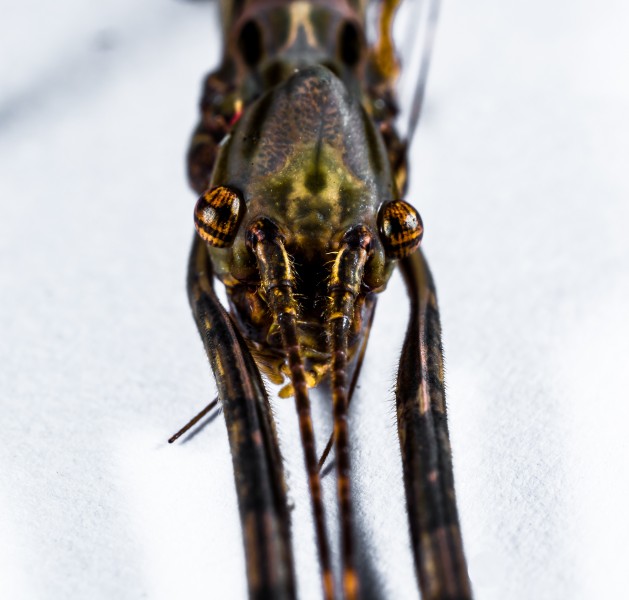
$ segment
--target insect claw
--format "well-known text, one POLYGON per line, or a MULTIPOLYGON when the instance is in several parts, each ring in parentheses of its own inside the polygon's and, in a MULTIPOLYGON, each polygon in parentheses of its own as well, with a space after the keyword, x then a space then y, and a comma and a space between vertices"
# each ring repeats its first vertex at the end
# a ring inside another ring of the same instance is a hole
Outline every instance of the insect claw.
POLYGON ((218 395, 213 401, 194 417, 182 428, 170 438, 168 439, 168 443, 171 444, 181 437, 184 434, 188 431, 196 424, 205 416, 217 405, 219 400, 218 395))

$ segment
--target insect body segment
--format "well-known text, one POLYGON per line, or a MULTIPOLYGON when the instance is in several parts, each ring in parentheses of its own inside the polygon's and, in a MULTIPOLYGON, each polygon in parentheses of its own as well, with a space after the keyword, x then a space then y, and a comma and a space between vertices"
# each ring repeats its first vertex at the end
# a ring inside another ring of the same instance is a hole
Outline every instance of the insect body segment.
MULTIPOLYGON (((354 547, 348 409, 355 380, 350 385, 349 366, 354 358, 361 362, 378 291, 384 290, 398 259, 411 260, 420 245, 424 228, 418 211, 398 197, 405 182, 404 148, 393 126, 392 80, 397 70, 389 37, 373 49, 366 46, 364 3, 327 0, 289 2, 285 0, 224 1, 222 14, 227 35, 222 65, 206 79, 199 123, 187 158, 190 183, 201 196, 193 213, 197 232, 190 263, 189 292, 193 311, 219 385, 219 396, 226 409, 249 571, 251 597, 291 597, 294 593, 287 512, 281 459, 260 371, 278 383, 288 378, 287 390, 294 396, 312 505, 324 597, 336 598, 325 520, 318 460, 310 408, 309 389, 330 374, 341 537, 342 595, 349 600, 360 596, 360 576, 354 547), (210 281, 215 274, 226 287, 231 311, 229 315, 217 304, 210 281), (249 446, 243 445, 243 437, 253 436, 249 446)), ((433 522, 434 503, 454 492, 448 487, 413 493, 418 481, 415 441, 426 432, 407 427, 415 418, 415 387, 400 374, 398 401, 408 503, 418 498, 428 512, 410 518, 433 522)), ((428 549, 439 546, 437 561, 463 549, 456 534, 444 552, 431 527, 411 526, 421 588, 442 590, 428 549)), ((449 448, 433 444, 429 448, 450 472, 449 448)), ((390 20, 397 1, 386 1, 382 17, 390 20)), ((457 526, 455 504, 444 526, 457 526)), ((422 308, 415 302, 416 324, 422 308)), ((409 328, 409 336, 424 335, 420 332, 409 328)), ((452 597, 437 592, 428 598, 452 597)), ((418 290, 409 285, 409 293, 416 297, 418 290)))

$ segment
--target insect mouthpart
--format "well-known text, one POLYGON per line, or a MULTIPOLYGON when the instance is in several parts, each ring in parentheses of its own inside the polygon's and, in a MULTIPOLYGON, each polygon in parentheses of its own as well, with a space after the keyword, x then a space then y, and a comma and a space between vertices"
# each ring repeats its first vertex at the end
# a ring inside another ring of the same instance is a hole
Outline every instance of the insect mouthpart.
MULTIPOLYGON (((249 225, 246 232, 246 245, 256 258, 260 276, 260 289, 280 335, 282 349, 285 354, 299 419, 299 425, 313 498, 320 499, 321 493, 308 390, 308 380, 298 330, 299 309, 295 294, 297 285, 294 271, 285 246, 285 238, 276 224, 270 218, 262 217, 249 225)), ((365 226, 358 226, 347 232, 343 237, 331 270, 327 297, 326 322, 332 386, 332 397, 339 472, 339 492, 344 518, 350 519, 348 432, 347 428, 348 384, 348 342, 356 304, 362 285, 365 266, 371 254, 373 236, 365 226)), ((324 528, 323 516, 316 514, 315 523, 317 528, 324 528)), ((315 501, 314 505, 316 512, 321 502, 315 501)))
MULTIPOLYGON (((293 263, 294 261, 287 251, 286 237, 274 221, 266 217, 262 217, 249 225, 246 231, 246 244, 255 257, 260 275, 260 291, 265 298, 271 311, 279 310, 279 314, 273 314, 276 318, 283 313, 298 314, 297 303, 289 299, 300 287, 293 263)), ((354 298, 358 296, 362 288, 366 263, 373 252, 373 234, 366 226, 358 226, 349 230, 343 237, 325 285, 325 296, 332 305, 337 292, 341 290, 349 294, 354 298)), ((330 318, 330 311, 334 312, 335 307, 331 305, 326 312, 326 320, 330 318)), ((321 282, 317 282, 316 286, 321 293, 321 282)))

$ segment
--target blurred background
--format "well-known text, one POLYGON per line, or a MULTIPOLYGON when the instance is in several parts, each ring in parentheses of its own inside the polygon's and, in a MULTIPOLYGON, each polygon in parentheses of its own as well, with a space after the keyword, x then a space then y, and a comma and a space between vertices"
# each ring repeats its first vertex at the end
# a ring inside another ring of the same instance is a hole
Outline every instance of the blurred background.
MULTIPOLYGON (((213 398, 215 387, 187 305, 184 280, 195 199, 184 179, 184 156, 197 113, 201 79, 219 59, 220 35, 215 4, 172 0, 16 2, 0 2, 0 415, 0 597, 15 599, 245 598, 244 560, 229 449, 221 415, 183 443, 168 447, 166 439, 213 398)), ((629 117, 629 6, 622 1, 448 0, 443 4, 423 115, 412 150, 410 200, 421 211, 426 227, 424 247, 438 285, 444 334, 451 430, 460 513, 473 586, 478 599, 579 599, 623 596, 629 543, 628 399, 629 381, 629 117)), ((418 598, 409 548, 392 389, 407 313, 406 294, 397 275, 381 298, 351 418, 360 543, 377 577, 367 586, 372 598, 418 598)), ((288 470, 300 598, 319 598, 313 531, 292 401, 273 400, 288 470)), ((322 397, 315 404, 320 448, 328 437, 329 412, 322 397)), ((333 473, 324 480, 331 534, 337 540, 333 473)))

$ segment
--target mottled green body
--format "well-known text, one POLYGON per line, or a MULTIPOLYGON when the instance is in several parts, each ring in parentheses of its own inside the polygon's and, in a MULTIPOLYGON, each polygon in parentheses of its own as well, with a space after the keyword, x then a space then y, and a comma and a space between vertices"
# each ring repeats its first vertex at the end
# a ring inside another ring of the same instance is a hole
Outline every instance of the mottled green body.
MULTIPOLYGON (((212 180, 212 185, 226 185, 242 190, 247 204, 247 219, 254 220, 264 215, 272 218, 285 233, 287 249, 307 263, 317 262, 329 252, 337 251, 344 232, 357 223, 365 223, 376 229, 377 212, 384 199, 397 197, 384 144, 371 119, 366 115, 359 98, 351 95, 341 81, 325 67, 315 65, 298 71, 282 84, 270 90, 257 100, 236 124, 219 155, 212 180)), ((231 263, 218 253, 214 255, 224 271, 245 281, 250 273, 243 265, 247 264, 245 241, 245 227, 233 245, 231 263)), ((387 282, 381 268, 385 258, 379 244, 377 261, 370 273, 373 279, 367 283, 373 288, 382 287, 387 282)))
MULTIPOLYGON (((325 315, 314 309, 327 299, 328 260, 331 255, 338 251, 342 237, 349 228, 359 223, 366 224, 375 232, 378 211, 383 202, 397 196, 382 139, 357 98, 349 93, 343 83, 327 68, 317 65, 304 68, 291 76, 287 81, 263 94, 236 124, 219 154, 211 185, 225 185, 242 191, 247 207, 245 221, 230 249, 210 249, 217 274, 230 289, 233 305, 245 328, 251 325, 252 315, 248 312, 249 302, 238 302, 247 287, 260 281, 256 264, 246 246, 247 223, 264 216, 271 218, 284 234, 286 250, 294 258, 298 294, 307 299, 303 304, 299 341, 309 359, 320 356, 319 363, 326 363, 325 315)), ((367 291, 383 289, 390 274, 393 262, 386 259, 382 245, 376 237, 364 281, 367 291)), ((256 323, 252 338, 273 350, 273 340, 267 338, 273 322, 256 323)), ((359 341, 359 336, 353 336, 351 346, 352 354, 359 341)))

